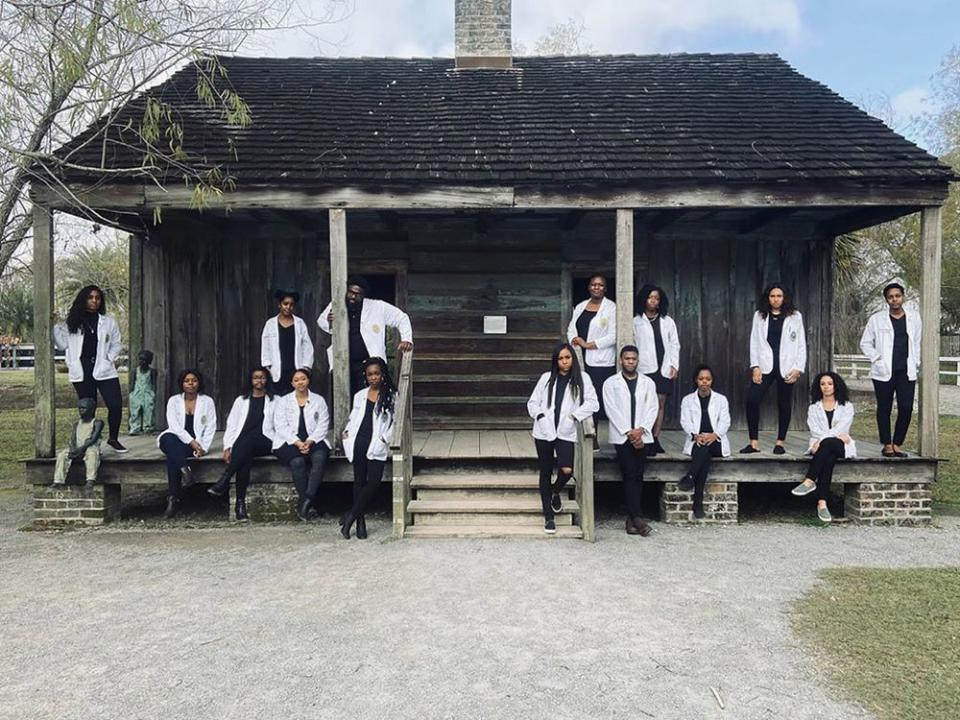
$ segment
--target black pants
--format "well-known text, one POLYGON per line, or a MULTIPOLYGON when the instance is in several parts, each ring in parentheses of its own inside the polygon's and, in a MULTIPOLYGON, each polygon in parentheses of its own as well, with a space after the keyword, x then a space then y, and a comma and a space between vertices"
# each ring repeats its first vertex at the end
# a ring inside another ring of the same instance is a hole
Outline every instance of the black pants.
POLYGON ((883 445, 893 444, 899 446, 904 442, 912 416, 916 382, 908 379, 906 370, 894 372, 889 381, 884 382, 873 380, 877 405, 876 417, 880 441, 883 445), (897 419, 892 441, 890 431, 890 425, 894 396, 897 402, 897 419))
POLYGON ((713 458, 722 456, 722 446, 718 440, 708 445, 700 445, 694 444, 691 450, 691 463, 687 472, 694 480, 694 499, 702 502, 705 484, 711 467, 713 458))
POLYGON ((780 374, 778 369, 774 367, 774 371, 769 374, 762 375, 762 380, 760 384, 751 382, 747 393, 746 404, 746 413, 750 440, 758 440, 759 428, 760 406, 767 391, 771 385, 776 384, 777 390, 778 420, 778 440, 785 440, 791 419, 793 384, 786 383, 780 374))
POLYGON ((544 518, 549 521, 554 519, 554 512, 551 505, 552 493, 560 493, 572 476, 572 470, 574 462, 574 443, 559 439, 551 441, 535 439, 535 443, 539 466, 539 488, 544 518), (557 468, 557 479, 555 483, 551 483, 554 468, 557 468), (571 468, 571 473, 564 473, 559 468, 571 468))
POLYGON ((824 501, 828 499, 835 464, 838 459, 842 459, 845 455, 844 443, 839 438, 829 437, 821 440, 818 449, 813 458, 806 474, 806 478, 816 481, 818 499, 824 501))
POLYGON ((108 418, 109 440, 118 440, 122 414, 122 394, 119 378, 114 378, 98 381, 93 378, 93 364, 87 361, 82 361, 84 376, 82 381, 73 383, 79 399, 84 398, 92 398, 96 403, 97 397, 98 390, 108 410, 108 418))
POLYGON ((625 500, 630 518, 642 517, 643 480, 645 466, 646 452, 644 447, 637 449, 628 442, 614 446, 622 477, 625 500))
POLYGON ((354 477, 353 486, 353 503, 350 513, 354 519, 363 517, 367 508, 374 498, 381 484, 386 463, 385 461, 368 459, 369 440, 358 439, 355 445, 352 465, 354 477))
POLYGON ((315 501, 325 472, 325 467, 330 451, 325 442, 320 442, 313 445, 308 454, 303 454, 296 446, 286 443, 274 452, 282 464, 289 467, 294 485, 297 491, 300 505, 306 500, 315 501))
POLYGON ((361 389, 365 387, 366 383, 363 365, 366 359, 355 360, 352 357, 349 364, 350 371, 351 398, 361 389))
POLYGON ((602 367, 595 367, 585 364, 585 369, 592 382, 597 395, 600 407, 598 412, 594 414, 594 421, 601 419, 606 419, 606 416, 603 399, 603 385, 605 381, 616 373, 616 366, 602 367))
POLYGON ((160 436, 159 445, 160 450, 166 457, 166 462, 168 486, 168 492, 170 496, 178 499, 182 497, 182 488, 181 469, 186 466, 193 457, 193 451, 189 444, 182 442, 178 436, 172 433, 167 433, 160 436))
POLYGON ((231 450, 231 459, 225 469, 224 474, 229 478, 236 474, 236 492, 238 501, 245 501, 253 460, 257 457, 272 455, 272 442, 259 431, 255 431, 240 435, 234 443, 231 450))

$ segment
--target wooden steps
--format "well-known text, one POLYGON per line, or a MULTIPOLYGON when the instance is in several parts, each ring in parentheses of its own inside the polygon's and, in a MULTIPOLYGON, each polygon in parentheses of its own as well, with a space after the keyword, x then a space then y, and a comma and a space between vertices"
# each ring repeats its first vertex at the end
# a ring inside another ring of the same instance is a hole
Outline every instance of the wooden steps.
POLYGON ((556 535, 546 535, 541 526, 529 526, 525 525, 509 526, 419 526, 415 525, 407 528, 404 537, 415 538, 479 538, 483 539, 512 538, 550 539, 555 538, 582 539, 583 535, 581 529, 577 526, 557 526, 556 535))

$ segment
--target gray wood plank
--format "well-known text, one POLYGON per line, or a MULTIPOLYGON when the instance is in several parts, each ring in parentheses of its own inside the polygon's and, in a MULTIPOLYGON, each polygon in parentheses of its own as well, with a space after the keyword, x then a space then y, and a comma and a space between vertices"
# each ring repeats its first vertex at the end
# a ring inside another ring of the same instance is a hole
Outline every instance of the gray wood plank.
POLYGON ((432 431, 424 445, 422 452, 422 456, 426 457, 445 458, 449 457, 454 438, 454 431, 432 431))
POLYGON ((479 436, 479 455, 482 457, 509 457, 511 456, 505 433, 504 431, 498 430, 481 430, 479 436))
POLYGON ((479 457, 480 451, 479 430, 458 430, 454 432, 454 437, 450 449, 450 457, 469 458, 479 457))
POLYGON ((510 457, 514 459, 527 459, 536 457, 536 452, 533 440, 528 430, 511 430, 509 431, 504 431, 505 436, 510 453, 510 457))

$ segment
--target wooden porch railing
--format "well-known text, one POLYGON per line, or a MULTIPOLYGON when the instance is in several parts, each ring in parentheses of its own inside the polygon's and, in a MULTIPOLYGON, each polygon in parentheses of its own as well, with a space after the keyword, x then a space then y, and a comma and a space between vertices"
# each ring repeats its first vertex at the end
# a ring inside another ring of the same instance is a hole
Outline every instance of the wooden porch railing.
MULTIPOLYGON (((594 477, 594 439, 596 435, 596 428, 592 417, 589 417, 577 425, 577 440, 575 450, 574 474, 576 479, 577 500, 579 507, 579 521, 584 541, 593 542, 595 538, 594 477)), ((583 354, 581 348, 575 347, 576 356, 582 370, 584 366, 583 354)), ((602 392, 602 388, 596 392, 602 392)))
POLYGON ((395 402, 395 417, 390 449, 392 458, 393 518, 393 533, 396 538, 402 538, 411 519, 407 509, 411 494, 410 490, 413 471, 413 451, 412 392, 413 376, 412 372, 413 350, 401 354, 397 394, 395 402))

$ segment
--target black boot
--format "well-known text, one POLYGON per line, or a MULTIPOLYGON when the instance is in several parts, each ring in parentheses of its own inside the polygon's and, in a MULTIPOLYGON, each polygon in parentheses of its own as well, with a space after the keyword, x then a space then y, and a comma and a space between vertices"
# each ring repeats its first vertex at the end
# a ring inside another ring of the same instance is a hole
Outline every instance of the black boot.
POLYGON ((307 521, 310 519, 312 507, 311 506, 312 501, 308 498, 301 501, 298 505, 297 516, 302 521, 307 521))
POLYGON ((357 520, 356 535, 358 539, 367 539, 368 535, 365 520, 365 515, 361 515, 357 520))
POLYGON ((695 483, 694 477, 688 474, 685 474, 678 483, 678 489, 685 492, 688 492, 694 489, 695 483))
POLYGON ((167 505, 164 514, 164 519, 171 519, 176 515, 179 503, 179 499, 172 496, 170 496, 167 501, 167 505))
POLYGON ((350 539, 351 535, 351 527, 356 519, 349 511, 340 517, 340 534, 346 539, 350 539))
POLYGON ((227 495, 229 491, 230 475, 225 472, 215 483, 207 489, 208 493, 214 496, 221 497, 227 495))
POLYGON ((247 522, 249 519, 245 502, 245 499, 237 499, 235 506, 235 516, 237 521, 242 522, 247 522))

